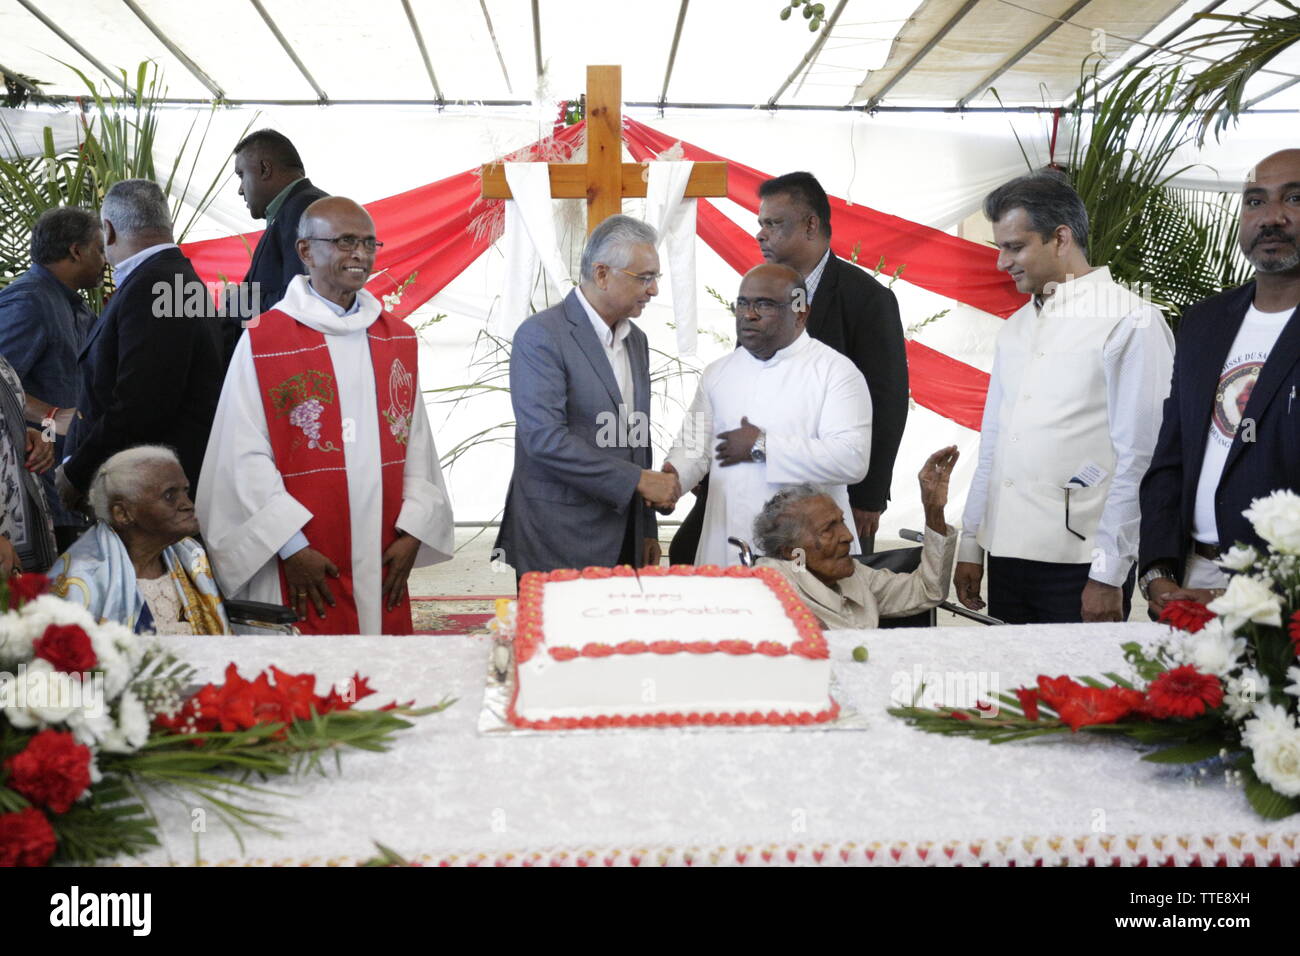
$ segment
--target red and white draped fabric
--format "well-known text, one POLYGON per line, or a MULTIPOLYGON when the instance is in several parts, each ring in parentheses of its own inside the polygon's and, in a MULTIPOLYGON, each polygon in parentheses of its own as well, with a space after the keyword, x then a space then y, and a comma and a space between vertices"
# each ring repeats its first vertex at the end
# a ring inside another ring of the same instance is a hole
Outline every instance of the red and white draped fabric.
MULTIPOLYGON (((439 181, 366 205, 385 244, 368 287, 377 297, 395 292, 410 275, 415 277, 390 312, 399 319, 405 317, 444 288, 499 237, 505 216, 502 202, 481 200, 478 169, 471 169, 439 181)), ((881 271, 891 276, 902 266, 904 281, 1004 318, 1024 303, 1011 281, 995 269, 995 250, 942 231, 830 196, 835 231, 831 249, 840 257, 871 265, 882 263, 881 271)), ((912 396, 917 403, 965 427, 979 430, 989 374, 921 343, 907 341, 912 396)), ((648 162, 680 142, 679 158, 695 161, 728 161, 728 200, 757 213, 758 187, 768 174, 668 136, 626 117, 624 139, 634 159, 648 162)), ((707 200, 698 201, 697 230, 699 237, 740 273, 762 261, 754 237, 707 200)), ((183 248, 205 281, 243 274, 260 232, 188 244, 183 248)), ((505 158, 511 161, 561 159, 582 141, 583 123, 557 130, 553 139, 539 140, 505 158)))

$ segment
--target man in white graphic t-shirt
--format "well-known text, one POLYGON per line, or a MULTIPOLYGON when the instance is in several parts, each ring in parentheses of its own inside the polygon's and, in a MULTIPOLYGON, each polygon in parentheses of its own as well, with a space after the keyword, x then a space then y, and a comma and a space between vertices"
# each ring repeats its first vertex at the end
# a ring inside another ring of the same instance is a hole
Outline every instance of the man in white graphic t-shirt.
POLYGON ((1239 242, 1257 274, 1253 282, 1196 304, 1183 315, 1173 376, 1154 457, 1141 486, 1140 584, 1154 614, 1172 599, 1210 600, 1227 582, 1215 560, 1237 542, 1263 545, 1242 513, 1254 500, 1281 488, 1300 491, 1300 282, 1300 149, 1287 149, 1264 158, 1248 176, 1242 194, 1239 242))

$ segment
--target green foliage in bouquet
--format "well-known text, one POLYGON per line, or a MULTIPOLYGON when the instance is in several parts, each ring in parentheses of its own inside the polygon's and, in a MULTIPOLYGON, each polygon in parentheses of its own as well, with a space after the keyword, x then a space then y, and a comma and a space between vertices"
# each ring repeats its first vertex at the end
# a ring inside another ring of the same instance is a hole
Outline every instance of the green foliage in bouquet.
POLYGON ((1233 573, 1225 593, 1207 605, 1183 601, 1169 603, 1160 618, 1172 628, 1166 639, 1150 647, 1131 642, 1121 645, 1133 676, 1105 672, 1104 679, 1038 676, 1036 684, 965 709, 917 705, 924 687, 910 705, 891 708, 889 713, 927 732, 974 737, 995 744, 1075 731, 1123 736, 1153 749, 1142 758, 1154 763, 1197 763, 1218 759, 1242 784, 1249 804, 1262 818, 1276 819, 1300 812, 1300 727, 1296 726, 1300 679, 1300 496, 1288 490, 1255 500, 1245 514, 1268 550, 1237 544, 1218 563, 1233 573))

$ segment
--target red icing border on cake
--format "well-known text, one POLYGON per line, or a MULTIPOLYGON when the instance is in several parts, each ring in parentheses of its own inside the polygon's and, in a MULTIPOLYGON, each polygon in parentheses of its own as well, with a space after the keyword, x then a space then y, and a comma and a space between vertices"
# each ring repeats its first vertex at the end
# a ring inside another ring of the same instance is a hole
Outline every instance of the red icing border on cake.
POLYGON ((623 715, 548 719, 544 721, 530 721, 517 714, 515 706, 519 691, 518 665, 531 659, 543 645, 541 601, 544 583, 641 575, 757 578, 769 585, 796 629, 798 639, 788 647, 772 640, 755 644, 742 640, 682 642, 667 640, 648 643, 630 640, 614 644, 591 642, 579 649, 568 647, 546 648, 546 652, 556 661, 621 654, 725 653, 735 655, 762 654, 775 657, 793 654, 814 660, 829 659, 829 649, 818 620, 806 607, 788 581, 775 569, 763 568, 675 565, 667 568, 655 566, 643 568, 638 572, 626 564, 613 568, 562 569, 549 572, 526 572, 520 583, 514 642, 515 688, 506 714, 512 725, 532 730, 599 729, 615 727, 806 725, 831 721, 839 714, 839 703, 828 697, 830 706, 818 712, 760 712, 623 715))

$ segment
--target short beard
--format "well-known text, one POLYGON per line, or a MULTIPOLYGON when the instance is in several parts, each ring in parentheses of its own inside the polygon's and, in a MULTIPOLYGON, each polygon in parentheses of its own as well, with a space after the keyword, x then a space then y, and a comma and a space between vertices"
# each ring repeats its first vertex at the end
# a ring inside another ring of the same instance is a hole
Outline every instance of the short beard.
POLYGON ((1287 272, 1300 266, 1300 248, 1293 248, 1292 253, 1278 257, 1265 256, 1254 253, 1247 254, 1247 259, 1259 274, 1273 274, 1287 272))

